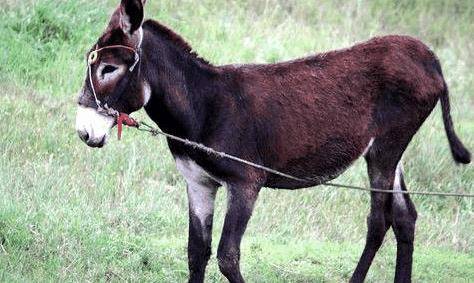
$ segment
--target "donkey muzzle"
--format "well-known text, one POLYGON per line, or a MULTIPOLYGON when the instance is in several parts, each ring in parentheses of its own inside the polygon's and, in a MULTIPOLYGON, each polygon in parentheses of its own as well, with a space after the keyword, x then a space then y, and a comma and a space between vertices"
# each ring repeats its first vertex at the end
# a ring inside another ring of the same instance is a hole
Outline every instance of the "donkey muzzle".
POLYGON ((110 130, 115 124, 115 118, 103 115, 97 112, 97 109, 86 107, 79 105, 78 108, 76 118, 76 130, 79 136, 88 146, 93 147, 103 147, 106 143, 108 139, 110 130))

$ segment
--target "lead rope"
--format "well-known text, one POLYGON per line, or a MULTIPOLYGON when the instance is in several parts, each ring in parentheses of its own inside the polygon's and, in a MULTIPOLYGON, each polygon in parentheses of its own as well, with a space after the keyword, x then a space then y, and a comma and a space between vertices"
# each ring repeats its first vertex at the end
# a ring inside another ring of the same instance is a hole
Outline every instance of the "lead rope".
POLYGON ((474 194, 433 192, 427 191, 410 191, 386 190, 374 188, 362 187, 342 184, 331 182, 325 182, 321 183, 317 179, 307 178, 301 178, 288 174, 279 171, 229 154, 215 150, 202 144, 170 134, 164 132, 144 122, 137 122, 129 117, 134 123, 129 126, 137 128, 140 131, 149 132, 153 136, 161 135, 206 153, 206 154, 215 156, 219 158, 224 158, 232 160, 282 177, 305 183, 320 183, 320 185, 341 188, 363 191, 385 193, 409 194, 414 195, 424 195, 446 197, 461 197, 470 198, 474 197, 474 194))

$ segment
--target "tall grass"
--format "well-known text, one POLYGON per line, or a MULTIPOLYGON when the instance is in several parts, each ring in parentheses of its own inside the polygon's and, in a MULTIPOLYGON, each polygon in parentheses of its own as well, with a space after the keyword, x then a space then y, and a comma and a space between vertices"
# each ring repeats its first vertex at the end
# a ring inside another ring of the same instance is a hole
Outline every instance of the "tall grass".
MULTIPOLYGON (((184 281, 187 273, 186 258, 187 212, 183 181, 177 173, 164 142, 127 129, 123 142, 113 141, 101 151, 86 148, 73 133, 75 94, 82 84, 85 70, 84 54, 104 29, 111 11, 118 1, 98 1, 8 0, 0 3, 0 155, 0 281, 184 281)), ((342 48, 374 36, 392 33, 410 34, 424 40, 439 56, 450 88, 456 129, 468 147, 474 150, 474 39, 474 2, 461 0, 453 2, 433 0, 325 1, 238 0, 230 1, 151 1, 147 2, 147 16, 160 20, 188 39, 198 53, 216 64, 279 61, 336 48, 342 48)), ((243 243, 243 271, 250 282, 269 282, 346 281, 355 265, 364 243, 369 196, 363 193, 318 187, 294 192, 263 190, 243 243)), ((419 211, 414 276, 416 281, 474 281, 473 230, 474 218, 473 201, 469 199, 414 196, 419 211)), ((474 192, 474 171, 472 166, 462 167, 453 165, 438 108, 424 125, 404 155, 409 190, 474 192)), ((369 282, 391 281, 395 254, 393 235, 389 236, 369 276, 369 282)), ((365 166, 361 159, 337 181, 345 183, 367 185, 365 166)), ((225 191, 218 194, 214 234, 217 244, 225 209, 225 191)), ((208 281, 222 281, 213 258, 209 267, 208 281)))

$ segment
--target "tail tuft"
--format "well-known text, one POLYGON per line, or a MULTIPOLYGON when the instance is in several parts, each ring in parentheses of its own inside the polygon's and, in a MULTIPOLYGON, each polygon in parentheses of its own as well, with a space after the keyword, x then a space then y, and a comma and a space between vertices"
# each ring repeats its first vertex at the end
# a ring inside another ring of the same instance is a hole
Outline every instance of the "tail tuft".
POLYGON ((445 86, 445 90, 440 97, 441 104, 444 124, 447 135, 449 142, 450 147, 454 160, 458 163, 465 164, 469 164, 471 161, 471 154, 462 143, 456 134, 454 130, 452 119, 450 113, 450 107, 449 96, 447 86, 445 86))
POLYGON ((457 140, 453 143, 455 144, 451 143, 451 150, 454 160, 458 163, 465 164, 469 164, 471 161, 471 154, 463 145, 459 140, 457 140))

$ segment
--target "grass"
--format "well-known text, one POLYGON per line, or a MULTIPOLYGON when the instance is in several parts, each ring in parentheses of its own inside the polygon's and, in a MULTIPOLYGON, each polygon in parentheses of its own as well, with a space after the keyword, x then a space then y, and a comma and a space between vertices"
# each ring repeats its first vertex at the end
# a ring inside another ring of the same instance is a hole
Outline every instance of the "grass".
MULTIPOLYGON (((5 0, 0 5, 0 151, 0 282, 43 281, 129 281, 184 282, 187 276, 186 250, 187 211, 183 180, 177 173, 164 141, 127 129, 122 142, 113 141, 101 151, 86 148, 74 133, 75 95, 84 80, 84 53, 104 29, 109 14, 118 1, 101 1, 5 0)), ((167 24, 190 41, 198 53, 217 65, 238 62, 273 62, 349 45, 376 35, 399 33, 417 36, 431 46, 439 56, 450 88, 454 119, 458 133, 469 148, 474 149, 474 55, 474 3, 470 1, 387 0, 371 1, 301 1, 258 0, 211 1, 148 1, 146 14, 167 24)), ((324 188, 317 188, 293 192, 263 190, 243 243, 242 269, 248 282, 346 282, 356 264, 364 244, 369 198, 365 193, 324 188)), ((442 198, 414 196, 419 214, 414 261, 414 281, 419 282, 474 282, 474 204, 472 199, 442 198)), ((474 170, 472 166, 460 167, 453 164, 442 125, 440 112, 437 108, 417 135, 403 158, 410 190, 474 192, 474 170)), ((391 281, 394 273, 395 243, 391 232, 369 273, 368 282, 391 281)), ((343 183, 367 185, 364 162, 359 161, 337 181, 343 183)), ((218 193, 213 246, 217 245, 225 211, 225 190, 218 193)), ((214 256, 209 263, 207 278, 208 282, 223 282, 214 256)))

